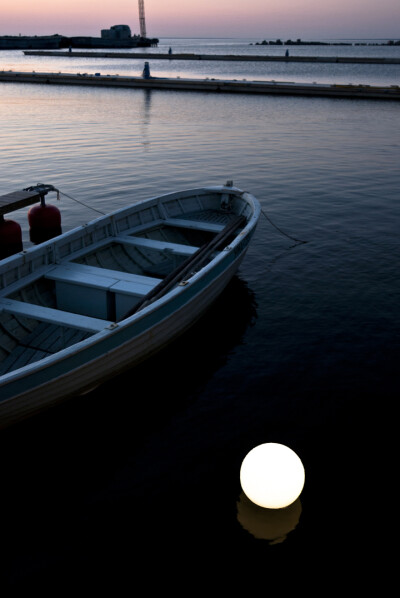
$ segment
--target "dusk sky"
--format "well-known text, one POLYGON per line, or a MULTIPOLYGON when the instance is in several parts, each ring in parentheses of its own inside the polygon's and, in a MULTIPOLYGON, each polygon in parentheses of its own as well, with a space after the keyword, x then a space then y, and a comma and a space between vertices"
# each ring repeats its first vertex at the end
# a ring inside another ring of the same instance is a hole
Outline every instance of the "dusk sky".
MULTIPOLYGON (((261 39, 295 39, 300 38, 304 40, 381 38, 400 39, 400 0, 198 0, 145 0, 145 12, 148 37, 237 37, 261 39)), ((139 33, 138 0, 114 0, 110 2, 102 0, 1 0, 0 35, 44 35, 58 33, 65 35, 88 35, 99 36, 101 30, 117 24, 126 24, 130 26, 132 33, 139 33)))

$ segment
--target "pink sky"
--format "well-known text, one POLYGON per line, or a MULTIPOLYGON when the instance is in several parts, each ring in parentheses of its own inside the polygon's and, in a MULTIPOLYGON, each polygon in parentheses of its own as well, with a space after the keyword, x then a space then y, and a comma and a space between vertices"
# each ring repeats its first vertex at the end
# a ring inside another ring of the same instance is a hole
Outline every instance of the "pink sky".
MULTIPOLYGON (((400 0, 197 0, 145 0, 145 10, 147 33, 149 37, 233 37, 254 38, 258 40, 278 38, 312 40, 354 38, 400 38, 400 0)), ((114 0, 110 3, 103 0, 7 0, 1 0, 0 35, 41 35, 58 33, 66 35, 88 35, 99 36, 101 30, 116 24, 128 24, 133 33, 139 33, 138 0, 114 0)))

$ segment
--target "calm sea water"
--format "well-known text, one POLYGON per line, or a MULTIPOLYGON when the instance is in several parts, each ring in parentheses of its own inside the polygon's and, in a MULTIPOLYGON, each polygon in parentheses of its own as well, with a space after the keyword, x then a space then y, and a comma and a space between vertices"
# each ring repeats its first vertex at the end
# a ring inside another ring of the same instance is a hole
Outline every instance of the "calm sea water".
MULTIPOLYGON (((4 584, 18 588, 52 588, 54 594, 79 582, 94 591, 106 582, 127 584, 130 591, 145 581, 156 591, 167 588, 184 595, 215 582, 227 590, 242 579, 285 585, 295 579, 306 589, 317 589, 316 571, 330 584, 346 579, 361 586, 384 573, 395 533, 395 488, 396 468, 394 412, 400 390, 398 368, 400 354, 399 275, 400 104, 393 102, 312 98, 228 96, 186 92, 72 88, 0 84, 0 172, 1 194, 42 182, 54 185, 64 193, 59 204, 65 231, 108 211, 156 194, 231 180, 260 199, 264 213, 237 278, 202 322, 164 354, 95 391, 5 431, 1 439, 4 584), (293 448, 305 464, 306 482, 299 500, 284 513, 253 509, 242 497, 239 479, 240 464, 249 450, 264 442, 279 442, 293 448)), ((152 74, 180 76, 387 84, 399 84, 400 66, 191 63, 151 63, 152 74)), ((140 73, 144 62, 26 57, 19 52, 0 53, 0 68, 17 70, 140 73)), ((161 40, 159 50, 234 53, 273 53, 284 49, 250 45, 250 40, 161 40)), ((293 49, 307 55, 399 55, 400 47, 364 46, 312 46, 293 49)), ((25 245, 30 245, 25 209, 12 215, 22 224, 25 245)))

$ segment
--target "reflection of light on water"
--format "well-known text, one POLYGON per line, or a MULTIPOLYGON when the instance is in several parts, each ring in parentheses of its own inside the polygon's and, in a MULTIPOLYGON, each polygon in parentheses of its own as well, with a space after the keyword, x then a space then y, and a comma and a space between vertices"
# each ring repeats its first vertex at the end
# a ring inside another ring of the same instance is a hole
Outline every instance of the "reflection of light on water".
POLYGON ((258 539, 268 540, 270 544, 275 544, 283 542, 289 533, 294 530, 299 521, 302 509, 299 497, 293 504, 281 509, 268 509, 258 506, 248 499, 246 495, 242 492, 237 503, 237 518, 242 527, 258 539))

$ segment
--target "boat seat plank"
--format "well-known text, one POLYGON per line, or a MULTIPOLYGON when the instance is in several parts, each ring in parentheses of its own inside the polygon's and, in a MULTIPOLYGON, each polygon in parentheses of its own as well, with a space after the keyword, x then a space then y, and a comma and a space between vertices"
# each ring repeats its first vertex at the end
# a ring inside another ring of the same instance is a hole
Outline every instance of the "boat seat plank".
POLYGON ((109 241, 112 241, 121 236, 125 239, 129 235, 133 235, 139 233, 145 232, 156 227, 159 227, 163 225, 165 221, 163 218, 158 218, 148 222, 140 224, 135 224, 134 226, 127 228, 122 229, 124 230, 117 230, 116 236, 110 237, 109 241))
POLYGON ((9 299, 0 299, 0 309, 6 312, 24 316, 46 322, 54 323, 95 333, 101 331, 113 322, 51 308, 9 299))
POLYGON ((56 281, 69 282, 95 288, 109 289, 117 282, 122 280, 133 285, 137 284, 140 293, 142 285, 143 286, 152 288, 162 280, 157 278, 115 270, 82 264, 76 263, 67 263, 69 264, 54 267, 46 274, 46 278, 52 279, 56 281))
POLYGON ((118 237, 115 239, 119 242, 145 248, 156 249, 162 251, 168 250, 175 254, 180 255, 188 256, 194 254, 198 249, 198 247, 158 240, 141 237, 130 236, 128 237, 118 237))
POLYGON ((69 264, 64 266, 57 266, 48 271, 45 276, 47 278, 59 282, 68 282, 74 284, 83 285, 90 288, 108 289, 114 284, 115 280, 103 274, 103 269, 97 268, 98 273, 94 274, 87 270, 83 270, 75 267, 81 264, 69 264))
POLYGON ((204 221, 200 221, 185 219, 173 218, 169 218, 163 221, 165 225, 171 226, 194 229, 204 231, 219 233, 224 229, 225 225, 204 221))
POLYGON ((117 237, 111 238, 108 240, 118 240, 119 236, 125 242, 126 237, 141 233, 156 227, 165 226, 173 226, 177 227, 190 228, 198 230, 218 233, 224 228, 225 224, 219 224, 215 222, 209 222, 205 220, 197 220, 193 219, 172 217, 173 218, 166 218, 158 219, 135 226, 122 232, 117 237))
POLYGON ((145 296, 163 280, 158 278, 92 266, 84 264, 67 264, 52 268, 45 276, 56 282, 56 290, 57 304, 59 308, 68 312, 80 313, 106 320, 113 320, 120 317, 121 313, 128 310, 127 306, 131 307, 141 298, 145 296))

